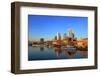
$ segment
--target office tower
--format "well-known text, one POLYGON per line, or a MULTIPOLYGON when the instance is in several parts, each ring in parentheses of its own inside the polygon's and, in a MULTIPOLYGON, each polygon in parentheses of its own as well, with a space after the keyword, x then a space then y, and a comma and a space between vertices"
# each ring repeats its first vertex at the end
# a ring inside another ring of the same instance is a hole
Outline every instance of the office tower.
POLYGON ((67 36, 71 38, 74 38, 74 32, 73 34, 72 29, 68 29, 67 36))
POLYGON ((61 40, 61 36, 59 32, 57 32, 57 40, 61 40))

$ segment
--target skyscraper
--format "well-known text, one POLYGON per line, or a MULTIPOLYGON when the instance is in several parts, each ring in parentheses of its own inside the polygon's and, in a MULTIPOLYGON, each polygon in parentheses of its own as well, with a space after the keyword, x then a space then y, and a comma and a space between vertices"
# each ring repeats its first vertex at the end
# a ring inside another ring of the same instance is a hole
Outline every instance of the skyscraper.
POLYGON ((44 42, 44 38, 40 38, 40 43, 43 44, 44 42))
POLYGON ((67 36, 71 38, 74 38, 74 32, 73 34, 72 29, 68 29, 67 36))
POLYGON ((61 36, 59 32, 57 32, 57 40, 61 40, 61 36))
POLYGON ((61 42, 62 44, 61 40, 62 42, 61 37, 61 36, 59 32, 58 31, 53 42, 53 45, 56 46, 61 46, 61 42))

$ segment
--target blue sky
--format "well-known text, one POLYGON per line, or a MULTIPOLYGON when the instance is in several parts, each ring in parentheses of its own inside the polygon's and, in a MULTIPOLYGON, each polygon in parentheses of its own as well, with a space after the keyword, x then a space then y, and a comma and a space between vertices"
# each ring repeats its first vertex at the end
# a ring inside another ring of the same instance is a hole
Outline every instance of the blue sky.
POLYGON ((44 15, 28 15, 28 32, 29 40, 31 41, 36 40, 36 41, 41 39, 39 38, 44 38, 46 40, 52 40, 55 36, 58 31, 61 35, 63 38, 64 33, 67 33, 69 27, 70 28, 73 30, 73 31, 75 35, 75 37, 79 38, 82 37, 87 37, 88 35, 88 17, 84 17, 68 16, 52 16, 48 15, 50 16, 44 15))

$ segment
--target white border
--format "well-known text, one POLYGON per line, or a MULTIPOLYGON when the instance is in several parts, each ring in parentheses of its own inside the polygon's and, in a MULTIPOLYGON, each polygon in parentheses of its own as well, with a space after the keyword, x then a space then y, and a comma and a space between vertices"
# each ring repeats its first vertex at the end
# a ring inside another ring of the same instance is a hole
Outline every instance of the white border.
POLYGON ((36 69, 51 68, 69 67, 82 66, 89 66, 94 65, 94 11, 78 10, 74 9, 76 10, 70 9, 61 9, 49 8, 33 7, 24 7, 26 6, 20 8, 20 34, 21 32, 20 37, 20 68, 21 70, 30 69, 36 69), (64 16, 73 16, 88 17, 88 46, 89 44, 88 49, 88 59, 81 59, 83 60, 77 59, 70 59, 66 60, 68 59, 62 60, 52 60, 36 61, 28 61, 28 14, 39 15, 49 15, 64 16))

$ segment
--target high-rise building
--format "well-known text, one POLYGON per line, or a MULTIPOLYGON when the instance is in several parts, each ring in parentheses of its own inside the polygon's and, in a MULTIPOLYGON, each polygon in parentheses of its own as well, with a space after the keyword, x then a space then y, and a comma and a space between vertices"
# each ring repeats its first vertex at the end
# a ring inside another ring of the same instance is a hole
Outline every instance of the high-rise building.
POLYGON ((65 33, 63 37, 63 45, 67 45, 68 39, 67 38, 67 34, 65 33))
POLYGON ((65 45, 69 44, 67 45, 73 44, 73 40, 75 42, 74 32, 73 34, 72 29, 68 29, 68 32, 64 34, 63 39, 61 39, 61 35, 58 31, 54 39, 53 44, 56 45, 65 45))
POLYGON ((44 38, 40 38, 40 43, 43 44, 44 42, 44 38))
POLYGON ((74 32, 73 34, 72 29, 68 29, 67 36, 71 38, 74 38, 74 32))
POLYGON ((61 36, 59 32, 57 32, 57 33, 54 40, 52 44, 56 46, 60 46, 62 41, 61 38, 61 36))
POLYGON ((57 40, 61 40, 61 36, 59 32, 57 32, 57 40))

